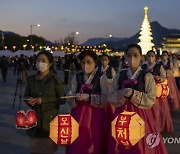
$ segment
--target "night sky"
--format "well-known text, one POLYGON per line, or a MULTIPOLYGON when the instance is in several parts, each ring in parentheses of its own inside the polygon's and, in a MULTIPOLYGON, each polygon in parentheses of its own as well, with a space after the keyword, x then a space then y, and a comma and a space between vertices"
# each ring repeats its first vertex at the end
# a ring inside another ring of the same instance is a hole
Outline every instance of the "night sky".
POLYGON ((30 25, 39 24, 42 26, 38 27, 33 27, 33 34, 44 37, 48 40, 53 41, 63 38, 69 34, 69 33, 78 31, 77 39, 81 43, 92 37, 106 37, 111 34, 115 37, 129 37, 133 35, 138 32, 142 23, 143 18, 144 14, 144 5, 149 7, 149 21, 158 21, 162 25, 168 28, 173 28, 180 29, 180 0, 0 0, 0 30, 8 31, 12 31, 21 35, 26 36, 30 35, 30 25))

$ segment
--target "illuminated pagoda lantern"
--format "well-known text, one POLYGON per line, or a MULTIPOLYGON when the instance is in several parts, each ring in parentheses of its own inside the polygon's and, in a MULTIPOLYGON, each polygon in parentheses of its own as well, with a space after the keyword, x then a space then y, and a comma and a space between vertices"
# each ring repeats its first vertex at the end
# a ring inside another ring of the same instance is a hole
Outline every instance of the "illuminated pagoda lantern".
POLYGON ((153 38, 152 35, 151 28, 148 18, 148 7, 146 7, 148 6, 144 7, 144 19, 141 26, 140 35, 139 40, 141 41, 138 44, 141 46, 142 50, 142 54, 144 55, 150 50, 152 50, 152 48, 154 45, 152 42, 153 38))

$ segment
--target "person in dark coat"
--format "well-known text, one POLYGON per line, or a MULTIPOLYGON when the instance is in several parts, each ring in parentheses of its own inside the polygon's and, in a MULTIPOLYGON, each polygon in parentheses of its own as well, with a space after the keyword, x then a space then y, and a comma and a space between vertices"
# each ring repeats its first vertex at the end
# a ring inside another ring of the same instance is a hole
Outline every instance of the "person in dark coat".
POLYGON ((7 57, 3 56, 2 57, 0 60, 0 66, 2 74, 3 80, 5 83, 6 81, 8 69, 8 65, 9 65, 7 57))
POLYGON ((29 137, 29 143, 31 154, 38 153, 53 153, 57 150, 58 146, 49 138, 50 130, 50 123, 59 113, 59 105, 63 104, 64 103, 62 99, 59 99, 64 95, 64 91, 62 82, 59 77, 53 74, 52 68, 53 62, 53 58, 52 54, 46 51, 42 51, 37 55, 36 66, 38 71, 36 74, 29 77, 27 83, 24 96, 27 100, 26 103, 36 112, 37 116, 37 126, 34 127, 28 130, 27 129, 27 134, 29 137))
POLYGON ((24 82, 26 82, 29 75, 30 65, 28 58, 26 57, 22 54, 21 55, 18 61, 18 77, 24 82))

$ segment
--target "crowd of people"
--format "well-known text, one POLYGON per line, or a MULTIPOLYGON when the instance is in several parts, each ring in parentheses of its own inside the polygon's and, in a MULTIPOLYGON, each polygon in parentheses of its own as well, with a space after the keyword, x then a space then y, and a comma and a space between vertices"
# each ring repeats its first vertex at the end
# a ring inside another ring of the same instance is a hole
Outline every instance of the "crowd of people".
MULTIPOLYGON (((130 44, 127 49, 124 56, 120 59, 119 57, 113 57, 103 54, 98 57, 94 51, 88 50, 82 51, 78 56, 74 55, 67 55, 63 58, 58 58, 55 62, 51 53, 46 51, 42 51, 35 57, 28 58, 23 56, 14 58, 14 73, 21 77, 22 81, 26 83, 26 87, 24 97, 28 106, 36 112, 38 117, 37 126, 26 131, 29 138, 29 144, 31 153, 53 153, 57 150, 57 146, 49 137, 49 124, 59 113, 59 109, 60 105, 66 103, 70 108, 71 116, 79 123, 79 136, 72 144, 66 146, 66 154, 73 154, 77 153, 82 154, 132 154, 136 153, 143 154, 166 154, 167 152, 161 136, 161 132, 173 132, 174 129, 171 117, 170 111, 180 109, 180 61, 177 55, 169 53, 163 50, 162 55, 158 55, 155 51, 151 50, 143 58, 141 47, 136 44, 130 44), (137 113, 142 118, 145 123, 145 136, 141 139, 132 147, 127 148, 123 145, 118 143, 111 135, 111 122, 124 110, 137 113), (152 133, 158 133, 160 142, 152 148, 149 148, 147 141, 147 136, 152 133), (156 86, 162 84, 167 89, 169 89, 169 93, 164 93, 157 95, 158 90, 156 86), (65 99, 60 98, 65 95, 63 85, 70 85, 66 94, 68 96, 76 96, 65 99), (64 70, 64 79, 62 82, 57 70, 64 70), (36 74, 28 77, 31 69, 37 70, 36 74)), ((0 60, 0 65, 3 78, 5 83, 9 61, 4 55, 0 60), (3 70, 5 65, 6 71, 3 70)))

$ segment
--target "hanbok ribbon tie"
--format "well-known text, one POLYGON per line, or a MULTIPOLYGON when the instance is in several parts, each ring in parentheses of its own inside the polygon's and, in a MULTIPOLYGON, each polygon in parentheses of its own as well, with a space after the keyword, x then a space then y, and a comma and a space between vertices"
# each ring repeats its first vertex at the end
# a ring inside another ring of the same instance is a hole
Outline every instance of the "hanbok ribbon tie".
POLYGON ((105 74, 106 74, 107 69, 108 71, 109 66, 106 66, 104 69, 102 66, 101 71, 102 75, 105 74))
POLYGON ((129 79, 131 80, 124 80, 122 84, 122 88, 125 88, 127 84, 128 85, 136 85, 138 81, 133 79, 129 79))
POLYGON ((93 84, 85 84, 81 86, 80 92, 81 94, 85 91, 83 90, 92 90, 93 86, 93 84))
POLYGON ((102 75, 107 73, 106 72, 105 69, 103 72, 102 70, 102 75))
POLYGON ((168 65, 163 65, 164 69, 167 70, 168 69, 168 65))

